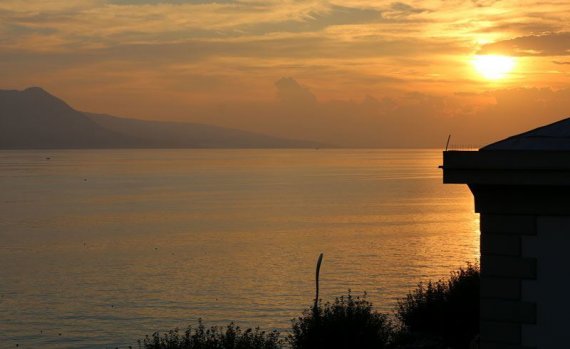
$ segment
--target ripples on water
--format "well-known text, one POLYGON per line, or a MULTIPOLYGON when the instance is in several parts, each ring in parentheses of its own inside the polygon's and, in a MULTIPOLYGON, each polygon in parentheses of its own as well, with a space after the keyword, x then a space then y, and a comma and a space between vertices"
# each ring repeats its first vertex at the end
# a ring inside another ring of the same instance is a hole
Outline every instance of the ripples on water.
POLYGON ((478 258, 479 248, 478 216, 473 213, 472 197, 465 186, 441 185, 441 152, 433 150, 100 150, 96 151, 1 151, 0 158, 0 336, 7 347, 77 348, 110 347, 136 344, 136 340, 159 329, 182 327, 202 317, 207 324, 226 324, 232 320, 241 325, 288 330, 291 319, 312 303, 314 264, 320 251, 325 253, 321 274, 321 296, 328 301, 350 289, 357 293, 367 290, 370 300, 382 311, 392 311, 395 301, 422 280, 445 277, 454 269, 478 258))

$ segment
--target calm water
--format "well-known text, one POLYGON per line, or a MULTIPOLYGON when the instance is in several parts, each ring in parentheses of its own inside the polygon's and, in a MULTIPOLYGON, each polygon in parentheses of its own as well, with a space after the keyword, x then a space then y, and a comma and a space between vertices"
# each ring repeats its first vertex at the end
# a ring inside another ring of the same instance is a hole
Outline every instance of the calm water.
POLYGON ((28 348, 102 348, 137 344, 136 340, 159 329, 182 327, 202 317, 207 324, 225 324, 232 320, 242 325, 287 329, 295 316, 312 303, 314 267, 319 252, 326 254, 321 272, 323 299, 345 294, 349 288, 358 293, 365 290, 379 309, 390 312, 396 301, 421 280, 446 277, 452 269, 478 259, 479 247, 478 215, 474 214, 471 194, 465 186, 441 185, 441 151, 429 150, 112 150, 108 151, 1 151, 0 161, 0 346, 28 348))

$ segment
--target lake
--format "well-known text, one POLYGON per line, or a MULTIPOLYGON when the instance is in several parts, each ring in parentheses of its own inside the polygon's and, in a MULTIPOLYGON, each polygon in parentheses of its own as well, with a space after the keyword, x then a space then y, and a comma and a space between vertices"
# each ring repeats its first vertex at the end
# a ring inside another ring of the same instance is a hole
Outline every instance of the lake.
POLYGON ((223 325, 233 321, 242 326, 287 330, 291 319, 310 306, 314 295, 314 268, 319 253, 325 253, 321 273, 321 297, 329 301, 351 289, 355 295, 365 291, 378 310, 391 312, 396 302, 421 281, 447 277, 452 270, 479 259, 479 216, 473 212, 473 199, 466 185, 442 185, 441 150, 185 150, 64 150, 0 151, 0 346, 27 348, 96 348, 136 346, 136 340, 151 332, 194 324, 201 317, 207 325, 223 325))

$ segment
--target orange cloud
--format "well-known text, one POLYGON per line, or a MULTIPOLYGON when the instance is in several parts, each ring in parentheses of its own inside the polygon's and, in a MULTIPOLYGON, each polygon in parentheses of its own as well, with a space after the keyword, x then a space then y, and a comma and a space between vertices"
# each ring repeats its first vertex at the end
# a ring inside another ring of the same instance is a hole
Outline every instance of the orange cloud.
MULTIPOLYGON (((270 113, 287 114, 274 108, 276 93, 282 101, 304 99, 306 103, 298 108, 297 115, 311 114, 314 118, 344 129, 346 140, 362 139, 362 144, 371 144, 376 128, 383 128, 381 122, 390 124, 392 115, 404 125, 432 122, 422 116, 472 115, 488 103, 481 95, 484 91, 520 87, 564 90, 570 81, 570 70, 565 63, 568 50, 570 23, 570 3, 562 0, 543 2, 524 0, 470 0, 454 1, 432 0, 376 1, 365 0, 327 1, 288 1, 126 0, 84 0, 80 1, 4 0, 0 2, 0 66, 4 88, 23 88, 39 84, 84 110, 146 118, 188 120, 199 118, 242 128, 281 125, 283 118, 267 117, 270 113), (476 52, 500 51, 521 56, 511 79, 493 83, 481 79, 474 72, 469 60, 476 52), (381 108, 368 98, 366 113, 358 102, 368 95, 389 103, 394 109, 381 108), (474 93, 476 98, 458 97, 458 92, 474 93), (255 123, 247 114, 260 113, 255 123), (352 120, 347 115, 355 115, 350 126, 340 126, 352 120), (291 76, 301 83, 281 78, 291 76), (385 116, 379 119, 372 109, 385 116), (359 131, 370 135, 358 137, 359 131), (275 90, 274 81, 281 81, 275 90)), ((316 132, 319 126, 302 124, 316 132)), ((293 132, 295 126, 281 128, 293 132)))

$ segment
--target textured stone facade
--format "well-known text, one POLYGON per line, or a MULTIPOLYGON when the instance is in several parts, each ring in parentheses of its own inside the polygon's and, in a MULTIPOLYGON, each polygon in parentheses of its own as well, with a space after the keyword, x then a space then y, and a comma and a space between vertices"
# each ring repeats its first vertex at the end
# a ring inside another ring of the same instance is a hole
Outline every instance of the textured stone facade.
POLYGON ((481 349, 502 348, 523 348, 523 324, 536 324, 536 303, 523 300, 522 283, 526 280, 534 280, 537 276, 537 259, 523 256, 522 251, 522 239, 526 236, 534 236, 536 232, 536 217, 532 216, 508 215, 481 212, 481 301, 480 305, 481 327, 481 349))
POLYGON ((474 195, 476 212, 481 213, 481 273, 480 328, 481 349, 509 348, 530 349, 551 349, 570 348, 570 296, 570 278, 566 275, 570 269, 570 118, 495 143, 476 151, 444 151, 443 156, 443 182, 451 184, 467 184, 474 195))

